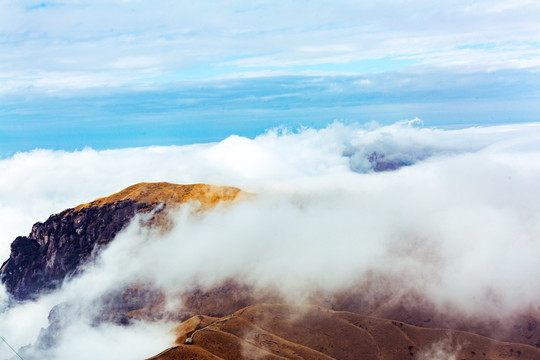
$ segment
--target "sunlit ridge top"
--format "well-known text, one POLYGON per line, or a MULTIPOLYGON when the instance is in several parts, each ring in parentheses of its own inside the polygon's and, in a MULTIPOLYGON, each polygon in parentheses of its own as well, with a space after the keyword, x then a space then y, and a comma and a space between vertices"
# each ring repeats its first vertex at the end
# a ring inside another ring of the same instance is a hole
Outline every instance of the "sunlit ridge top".
POLYGON ((108 204, 128 200, 132 200, 150 205, 154 205, 160 203, 170 204, 183 203, 192 200, 198 201, 205 205, 214 205, 221 201, 233 200, 241 193, 240 189, 234 187, 202 184, 191 184, 183 185, 164 182, 151 183, 143 182, 135 184, 109 196, 99 198, 88 203, 77 206, 74 210, 78 211, 84 208, 91 207, 99 207, 108 204))

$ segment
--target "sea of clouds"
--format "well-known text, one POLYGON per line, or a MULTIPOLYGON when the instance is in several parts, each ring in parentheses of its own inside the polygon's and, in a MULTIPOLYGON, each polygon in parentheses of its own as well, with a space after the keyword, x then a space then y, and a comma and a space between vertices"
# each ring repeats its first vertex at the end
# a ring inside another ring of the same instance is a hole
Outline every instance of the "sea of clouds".
MULTIPOLYGON (((0 162, 0 259, 9 258, 9 245, 16 236, 29 234, 32 224, 64 209, 116 192, 137 182, 207 183, 236 186, 257 196, 201 214, 192 212, 189 204, 173 214, 176 226, 164 235, 132 224, 102 253, 96 265, 55 293, 7 309, 7 295, 1 287, 0 335, 17 348, 33 343, 48 323, 47 316, 53 306, 66 301, 81 304, 81 310, 65 326, 57 346, 34 356, 41 359, 141 359, 158 353, 173 343, 172 324, 139 322, 129 327, 110 325, 92 326, 88 313, 93 301, 116 287, 142 277, 175 292, 197 281, 208 286, 232 277, 257 287, 275 286, 291 298, 301 299, 304 293, 314 290, 339 290, 353 284, 369 272, 396 278, 404 289, 417 291, 437 304, 450 305, 466 313, 506 314, 525 309, 540 300, 540 264, 537 260, 540 245, 540 123, 454 129, 425 128, 418 119, 388 126, 332 124, 323 129, 275 129, 253 139, 232 136, 218 143, 99 151, 89 149, 73 152, 42 150, 20 153, 0 162), (374 152, 404 166, 395 171, 375 172, 369 158, 374 152)), ((0 359, 9 359, 15 354, 4 344, 0 344, 0 359)))

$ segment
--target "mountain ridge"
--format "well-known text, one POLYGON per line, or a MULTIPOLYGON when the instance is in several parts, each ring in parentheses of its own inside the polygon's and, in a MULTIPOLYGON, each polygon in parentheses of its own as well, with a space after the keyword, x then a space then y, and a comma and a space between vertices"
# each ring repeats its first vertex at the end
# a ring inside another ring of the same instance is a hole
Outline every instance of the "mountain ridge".
POLYGON ((0 279, 5 285, 7 290, 15 300, 20 301, 37 298, 39 294, 58 288, 65 279, 78 273, 84 264, 93 259, 122 230, 131 222, 136 214, 153 212, 147 225, 167 225, 164 219, 167 209, 191 201, 197 201, 203 209, 212 207, 221 201, 233 200, 242 193, 239 188, 201 184, 179 185, 165 182, 157 183, 138 183, 118 192, 52 215, 44 222, 34 224, 29 235, 17 237, 11 245, 10 257, 5 261, 0 269, 0 279))
POLYGON ((218 185, 212 185, 200 183, 180 185, 167 182, 142 182, 130 186, 120 191, 108 196, 98 198, 88 203, 78 205, 72 210, 79 211, 87 207, 103 206, 107 204, 129 200, 146 204, 149 206, 154 206, 162 202, 167 205, 183 203, 192 200, 198 201, 203 205, 209 206, 214 205, 219 201, 235 199, 240 193, 240 189, 234 187, 218 185))

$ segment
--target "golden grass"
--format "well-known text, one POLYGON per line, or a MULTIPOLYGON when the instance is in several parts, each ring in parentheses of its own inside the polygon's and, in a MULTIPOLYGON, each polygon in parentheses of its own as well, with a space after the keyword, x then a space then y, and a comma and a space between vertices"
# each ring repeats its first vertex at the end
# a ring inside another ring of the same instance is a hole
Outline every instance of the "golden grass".
POLYGON ((242 193, 240 189, 233 187, 202 184, 196 184, 182 185, 165 182, 159 182, 157 183, 140 183, 130 186, 125 189, 106 197, 99 198, 89 203, 79 205, 73 209, 79 211, 84 208, 91 207, 100 207, 106 204, 127 200, 131 200, 144 203, 150 206, 160 203, 167 205, 171 205, 180 204, 192 200, 199 201, 203 206, 208 207, 214 206, 221 201, 228 201, 236 199, 242 193))

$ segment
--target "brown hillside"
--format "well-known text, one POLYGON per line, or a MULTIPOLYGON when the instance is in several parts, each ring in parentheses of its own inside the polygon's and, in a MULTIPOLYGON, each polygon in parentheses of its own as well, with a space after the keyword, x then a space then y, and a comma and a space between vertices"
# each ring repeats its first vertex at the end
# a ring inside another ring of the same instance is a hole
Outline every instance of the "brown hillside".
POLYGON ((232 315, 220 318, 201 316, 194 317, 177 327, 177 345, 150 359, 153 360, 192 359, 355 359, 392 360, 415 359, 419 360, 446 359, 464 359, 468 360, 485 359, 497 360, 508 359, 540 359, 540 349, 528 345, 502 342, 466 332, 444 329, 422 328, 395 321, 348 312, 340 312, 314 306, 270 305, 252 305, 236 312, 232 315), (192 343, 186 344, 188 337, 192 343))

